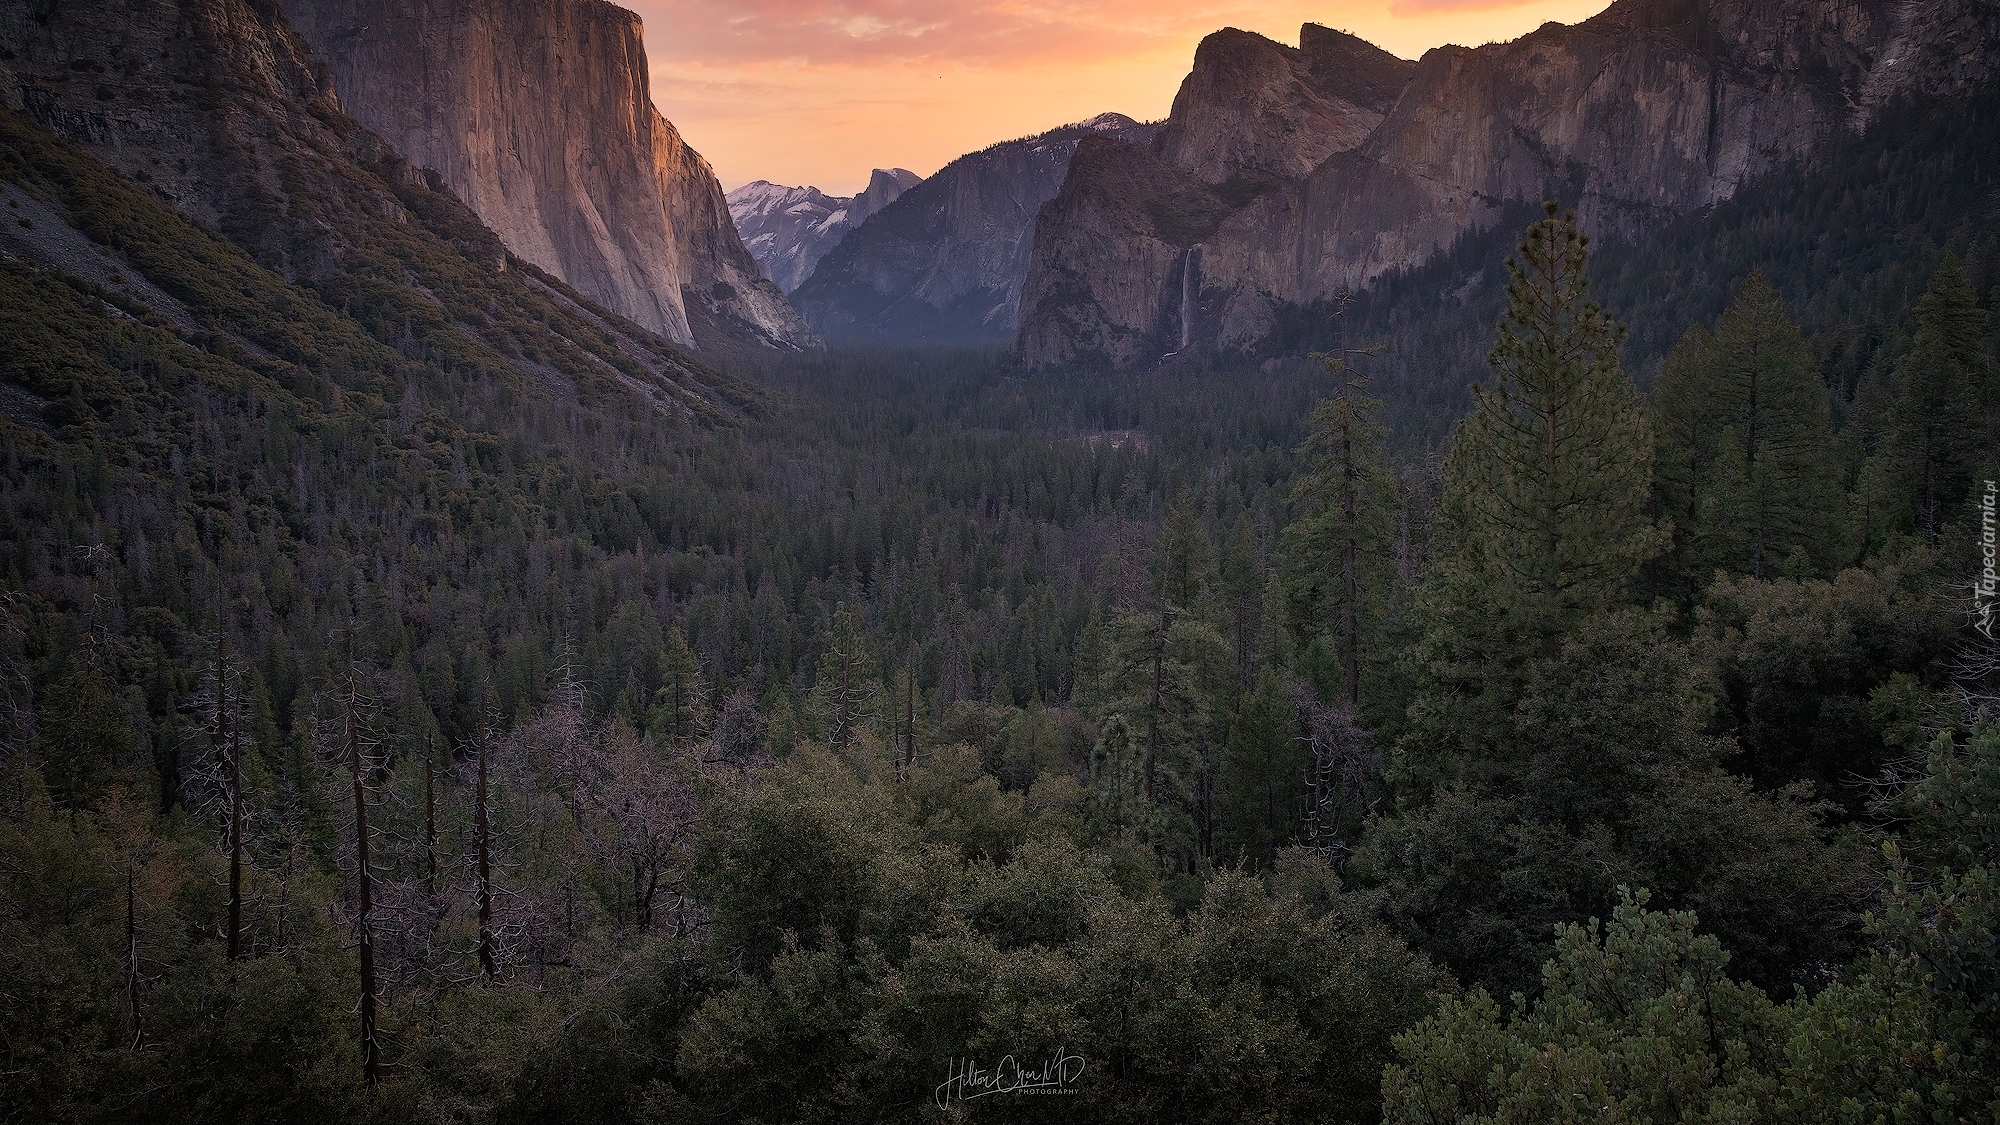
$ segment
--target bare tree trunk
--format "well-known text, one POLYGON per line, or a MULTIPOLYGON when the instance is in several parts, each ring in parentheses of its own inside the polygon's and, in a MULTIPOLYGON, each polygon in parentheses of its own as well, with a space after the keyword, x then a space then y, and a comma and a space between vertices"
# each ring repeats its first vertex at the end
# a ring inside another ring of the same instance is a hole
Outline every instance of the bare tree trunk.
POLYGON ((478 956, 482 972, 490 980, 498 977, 492 932, 492 899, 490 833, 490 820, 488 804, 488 749, 492 734, 490 730, 482 734, 478 742, 474 813, 477 854, 478 934, 478 956))
POLYGON ((427 895, 434 898, 436 894, 436 886, 438 870, 437 855, 437 838, 433 770, 433 753, 427 737, 425 768, 425 823, 427 867, 426 884, 427 895))
POLYGON ((348 674, 345 738, 351 776, 357 849, 357 879, 358 901, 357 927, 361 992, 360 1003, 360 1031, 365 1085, 373 1089, 379 1081, 379 1063, 376 1033, 376 988, 371 919, 372 895, 366 798, 359 733, 355 714, 358 703, 351 663, 348 674))
POLYGON ((1166 580, 1163 573, 1161 583, 1158 628, 1152 647, 1152 666, 1148 712, 1147 744, 1144 772, 1145 793, 1149 801, 1156 799, 1156 781, 1160 740, 1159 719, 1164 700, 1164 661, 1169 623, 1169 612, 1166 594, 1166 580))
POLYGON ((228 832, 230 852, 228 914, 226 947, 228 960, 235 961, 241 958, 242 856, 243 846, 242 815, 242 775, 239 733, 231 722, 226 641, 227 618, 219 615, 216 667, 218 731, 218 743, 228 758, 230 771, 228 832))
POLYGON ((635 856, 633 862, 635 922, 636 928, 643 931, 650 928, 654 914, 653 906, 657 892, 659 877, 659 863, 646 864, 635 856))
POLYGON ((898 772, 898 780, 906 779, 909 770, 913 768, 915 760, 914 704, 915 698, 915 664, 913 659, 906 671, 906 702, 902 743, 898 772))
POLYGON ((144 1031, 141 992, 142 981, 139 965, 135 910, 135 897, 132 874, 128 868, 127 881, 127 915, 125 928, 126 948, 125 981, 129 1011, 133 1029, 131 1049, 137 1052, 144 1044, 144 1031))
POLYGON ((1355 524, 1358 514, 1353 445, 1352 422, 1351 416, 1342 430, 1342 496, 1344 524, 1346 531, 1343 562, 1345 587, 1344 623, 1344 673, 1347 701, 1350 707, 1358 707, 1359 679, 1358 594, 1359 590, 1358 557, 1355 524))

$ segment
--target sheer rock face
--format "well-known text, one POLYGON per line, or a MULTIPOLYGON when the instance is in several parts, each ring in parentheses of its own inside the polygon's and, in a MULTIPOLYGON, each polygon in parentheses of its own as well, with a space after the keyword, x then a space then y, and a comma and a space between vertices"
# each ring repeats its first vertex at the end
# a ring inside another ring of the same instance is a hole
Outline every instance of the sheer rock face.
POLYGON ((329 68, 344 108, 417 165, 430 168, 498 234, 510 251, 557 276, 612 310, 677 342, 704 346, 749 341, 780 347, 809 346, 813 338, 737 241, 712 170, 652 107, 640 19, 605 0, 413 0, 282 0, 286 15, 329 68))
POLYGON ((844 236, 922 180, 907 169, 876 169, 864 191, 853 197, 830 197, 815 187, 791 187, 760 180, 740 187, 726 196, 732 218, 743 243, 765 273, 783 292, 792 293, 809 277, 817 264, 844 236))
POLYGON ((1028 272, 1036 211, 1059 190, 1078 144, 1088 138, 1126 137, 1149 142, 1156 128, 1117 114, 1103 114, 1087 122, 1000 144, 960 158, 917 185, 847 234, 822 260, 794 295, 794 302, 812 327, 831 341, 1005 342, 1015 334, 1023 282, 1028 272))
POLYGON ((686 144, 672 124, 648 106, 653 164, 684 285, 684 306, 698 345, 711 349, 746 343, 784 350, 818 347, 819 342, 779 289, 764 276, 738 237, 719 183, 707 161, 686 144))
MULTIPOLYGON (((533 393, 574 396, 621 388, 666 413, 691 419, 733 417, 756 396, 662 337, 605 314, 570 287, 519 267, 496 234, 432 172, 421 169, 343 111, 328 69, 275 6, 262 0, 104 0, 41 6, 0 5, 0 109, 64 138, 224 239, 335 315, 349 315, 381 344, 419 362, 476 365, 533 393), (540 358, 565 349, 576 352, 561 370, 540 358)), ((147 275, 155 266, 121 255, 100 232, 68 228, 59 209, 11 241, 10 253, 120 291, 159 312, 191 338, 236 330, 190 314, 189 308, 215 296, 179 288, 188 279, 228 279, 234 263, 220 257, 170 281, 147 275)), ((374 395, 384 391, 365 353, 296 360, 300 369, 374 395)), ((230 341, 268 362, 273 355, 249 335, 229 334, 230 341)))
POLYGON ((1156 147, 1165 160, 1206 184, 1221 184, 1243 177, 1297 178, 1308 173, 1330 155, 1358 146, 1380 123, 1415 66, 1344 33, 1308 24, 1296 49, 1251 33, 1226 28, 1207 37, 1198 47, 1192 71, 1182 85, 1156 147))
MULTIPOLYGON (((1334 66, 1313 73, 1370 76, 1374 94, 1310 85, 1286 49, 1231 30, 1206 40, 1154 151, 1108 150, 1076 165, 1058 197, 1040 215, 1018 346, 1025 362, 1042 366, 1095 358, 1122 366, 1155 362, 1189 342, 1211 348, 1256 348, 1286 306, 1310 306, 1392 271, 1420 265, 1468 231, 1492 224, 1506 204, 1554 198, 1573 206, 1595 230, 1627 230, 1729 198, 1743 182, 1809 150, 1823 131, 1864 121, 1871 107, 1903 92, 1962 87, 1985 76, 1994 41, 1992 5, 1970 0, 1625 0, 1575 27, 1551 24, 1510 43, 1434 49, 1409 68, 1334 66), (1211 223, 1184 225, 1178 242, 1145 218, 1161 208, 1179 209, 1193 186, 1207 186, 1228 212, 1211 223), (1145 170, 1136 190, 1120 182, 1120 159, 1145 170), (1340 147, 1376 105, 1383 109, 1364 137, 1340 147), (1129 233, 1143 228, 1158 245, 1126 246, 1129 233), (1336 98, 1352 108, 1335 115, 1321 109, 1336 98), (1408 77, 1392 97, 1381 93, 1401 73, 1408 77), (1230 167, 1266 173, 1263 184, 1230 167)), ((1309 27, 1301 42, 1326 44, 1329 33, 1309 27)))

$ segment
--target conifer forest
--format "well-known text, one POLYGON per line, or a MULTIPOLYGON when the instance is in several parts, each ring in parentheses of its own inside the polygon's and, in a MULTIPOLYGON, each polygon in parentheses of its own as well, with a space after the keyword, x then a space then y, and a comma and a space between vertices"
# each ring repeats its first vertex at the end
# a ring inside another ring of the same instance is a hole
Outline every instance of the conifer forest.
MULTIPOLYGON (((1620 223, 1561 183, 1364 286, 1282 310, 1259 351, 1193 345, 1158 362, 1037 365, 990 341, 693 346, 636 322, 511 247, 429 174, 333 108, 239 81, 190 92, 230 161, 139 169, 51 100, 0 103, 0 1122, 839 1123, 991 1120, 1126 1123, 1963 1123, 2000 1121, 2000 629, 1993 547, 2000 441, 2000 99, 1994 86, 1899 103, 1713 203, 1645 224, 1620 223)), ((41 58, 2 33, 1 78, 41 58)), ((76 67, 80 92, 129 79, 76 67)))

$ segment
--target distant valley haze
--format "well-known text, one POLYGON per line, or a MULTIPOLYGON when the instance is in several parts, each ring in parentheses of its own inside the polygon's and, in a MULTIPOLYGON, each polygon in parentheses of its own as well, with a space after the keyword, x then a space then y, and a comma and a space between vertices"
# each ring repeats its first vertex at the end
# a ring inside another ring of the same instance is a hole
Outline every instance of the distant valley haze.
POLYGON ((1470 46, 1517 37, 1549 21, 1574 23, 1602 11, 1608 0, 1275 0, 1266 4, 1204 0, 1109 0, 1099 3, 993 0, 632 0, 627 5, 643 17, 655 102, 714 167, 725 191, 758 180, 817 188, 832 196, 852 196, 866 188, 872 168, 906 168, 926 177, 963 153, 1115 111, 1145 122, 1164 119, 1198 41, 1227 25, 1295 44, 1303 22, 1345 30, 1407 60, 1446 43, 1470 46))

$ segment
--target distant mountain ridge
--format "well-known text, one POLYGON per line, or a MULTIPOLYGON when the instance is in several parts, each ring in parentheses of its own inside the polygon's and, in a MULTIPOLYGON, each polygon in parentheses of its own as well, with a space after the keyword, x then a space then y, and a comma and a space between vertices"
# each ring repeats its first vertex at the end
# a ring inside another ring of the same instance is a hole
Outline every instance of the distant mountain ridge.
POLYGON ((792 295, 794 304, 814 330, 831 342, 1009 342, 1015 333, 1021 288, 1028 271, 1036 213, 1058 191, 1079 143, 1089 137, 1118 137, 1148 143, 1158 128, 1113 112, 1036 135, 997 144, 953 161, 845 235, 792 295))
POLYGON ((712 169, 652 104, 640 18, 604 0, 280 0, 287 18, 327 66, 344 110, 389 141, 412 163, 432 169, 519 255, 619 313, 676 342, 710 349, 752 344, 791 350, 816 345, 814 337, 740 244, 712 169))
POLYGON ((846 234, 920 182, 922 178, 905 169, 873 169, 867 187, 855 197, 832 197, 812 186, 794 187, 758 180, 729 192, 726 198, 733 222, 746 248, 769 279, 789 295, 811 275, 813 268, 846 234))
POLYGON ((1520 206, 1553 197, 1578 207, 1585 224, 1602 232, 1630 232, 1729 198, 1740 184, 1809 150, 1824 130, 1852 125, 1902 95, 1964 89, 1991 78, 2000 7, 1985 0, 1624 0, 1573 27, 1552 23, 1509 43, 1432 49, 1417 64, 1396 60, 1354 37, 1307 24, 1295 49, 1234 29, 1203 41, 1166 124, 1149 146, 1095 139, 1079 149, 1061 191, 1039 214, 1016 347, 1031 367, 1093 362, 1140 367, 1190 347, 1257 351, 1288 314, 1432 260, 1466 234, 1490 228, 1520 206))

